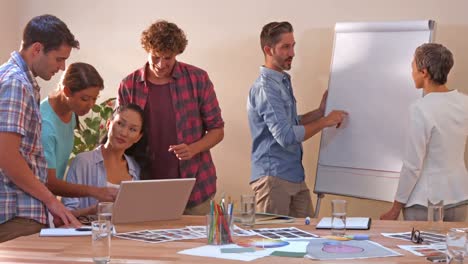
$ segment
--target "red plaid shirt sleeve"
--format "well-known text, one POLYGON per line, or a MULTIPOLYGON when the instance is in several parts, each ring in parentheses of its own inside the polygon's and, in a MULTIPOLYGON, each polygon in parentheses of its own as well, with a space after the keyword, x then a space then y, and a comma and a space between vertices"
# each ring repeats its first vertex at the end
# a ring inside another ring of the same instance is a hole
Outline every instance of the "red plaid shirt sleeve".
POLYGON ((145 109, 146 102, 148 95, 148 88, 145 83, 143 77, 144 79, 144 67, 134 72, 128 76, 120 83, 118 91, 118 105, 132 103, 139 105, 143 109, 145 109))
POLYGON ((200 109, 201 117, 203 121, 205 127, 208 131, 212 129, 220 128, 224 127, 224 122, 221 116, 221 112, 214 89, 213 84, 206 73, 202 78, 201 84, 202 83, 204 84, 204 88, 202 89, 201 104, 200 109))

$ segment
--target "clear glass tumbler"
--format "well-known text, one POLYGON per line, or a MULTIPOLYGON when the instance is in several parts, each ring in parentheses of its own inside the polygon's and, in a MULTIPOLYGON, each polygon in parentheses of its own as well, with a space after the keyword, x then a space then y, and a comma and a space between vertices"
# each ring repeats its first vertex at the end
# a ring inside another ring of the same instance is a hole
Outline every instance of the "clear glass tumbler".
POLYGON ((455 228, 451 228, 448 232, 446 236, 447 254, 447 262, 451 264, 463 264, 465 257, 467 253, 467 234, 466 230, 455 228))
POLYGON ((344 236, 346 232, 346 220, 347 206, 347 202, 344 200, 332 200, 332 214, 331 229, 332 235, 339 236, 344 236))
POLYGON ((255 222, 255 210, 256 204, 255 195, 241 195, 240 214, 241 224, 245 226, 250 226, 248 227, 254 226, 255 222))
POLYGON ((91 222, 92 232, 92 249, 93 259, 94 263, 103 264, 110 262, 111 237, 111 223, 106 220, 99 220, 91 222))

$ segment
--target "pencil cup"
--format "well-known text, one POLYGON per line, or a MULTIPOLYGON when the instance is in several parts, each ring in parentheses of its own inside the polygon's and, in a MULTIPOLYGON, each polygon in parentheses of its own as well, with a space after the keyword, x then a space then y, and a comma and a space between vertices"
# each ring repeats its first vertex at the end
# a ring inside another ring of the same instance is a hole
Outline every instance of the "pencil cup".
POLYGON ((211 245, 220 245, 229 244, 233 243, 231 232, 232 228, 232 222, 233 218, 232 215, 226 214, 207 214, 206 217, 207 243, 211 245))
POLYGON ((344 200, 332 200, 332 214, 331 229, 332 235, 339 236, 344 236, 346 231, 346 222, 347 202, 344 200))
POLYGON ((431 202, 431 200, 428 200, 428 205, 427 207, 428 211, 427 221, 428 219, 430 229, 434 231, 441 231, 442 229, 443 220, 444 216, 444 202, 445 201, 441 200, 437 202, 431 202))
POLYGON ((256 204, 255 195, 241 195, 240 214, 241 224, 245 226, 251 227, 254 226, 255 220, 255 210, 256 204))
POLYGON ((92 231, 92 249, 93 259, 94 263, 101 264, 105 264, 110 262, 111 235, 111 223, 106 220, 98 220, 91 223, 92 231))

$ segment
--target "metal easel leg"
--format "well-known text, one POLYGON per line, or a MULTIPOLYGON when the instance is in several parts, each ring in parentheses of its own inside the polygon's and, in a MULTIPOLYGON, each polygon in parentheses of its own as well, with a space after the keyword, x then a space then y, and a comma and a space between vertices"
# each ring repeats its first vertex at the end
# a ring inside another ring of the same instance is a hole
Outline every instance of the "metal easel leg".
POLYGON ((324 197, 324 194, 322 193, 317 193, 317 201, 315 209, 314 218, 318 218, 319 213, 320 209, 321 201, 324 197))

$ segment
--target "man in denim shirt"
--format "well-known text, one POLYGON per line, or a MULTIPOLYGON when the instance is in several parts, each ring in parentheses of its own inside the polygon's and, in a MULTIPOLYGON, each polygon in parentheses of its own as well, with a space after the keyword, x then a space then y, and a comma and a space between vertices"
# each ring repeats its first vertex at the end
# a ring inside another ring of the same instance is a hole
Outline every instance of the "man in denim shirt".
POLYGON ((319 108, 300 116, 298 114, 289 74, 283 72, 291 69, 295 43, 292 25, 287 22, 271 22, 263 27, 261 34, 261 47, 265 57, 265 65, 260 68, 260 75, 251 88, 247 104, 249 123, 253 141, 251 163, 251 179, 250 184, 255 193, 257 204, 257 211, 300 217, 312 216, 313 209, 310 192, 304 181, 305 176, 302 164, 302 142, 308 139, 326 127, 339 125, 348 114, 343 111, 333 111, 324 118, 325 103, 327 95, 325 92, 319 108))

